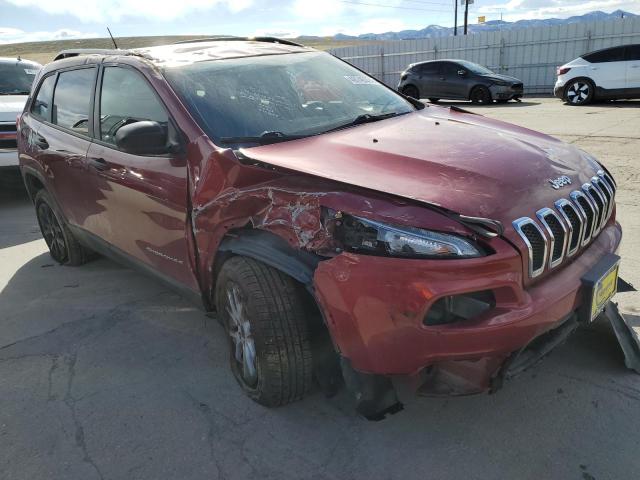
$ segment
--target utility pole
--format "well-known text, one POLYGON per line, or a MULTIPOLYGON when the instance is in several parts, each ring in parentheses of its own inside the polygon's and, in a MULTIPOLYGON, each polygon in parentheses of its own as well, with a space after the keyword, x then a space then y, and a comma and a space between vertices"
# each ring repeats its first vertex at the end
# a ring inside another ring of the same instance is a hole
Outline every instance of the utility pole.
POLYGON ((454 17, 454 36, 457 36, 457 29, 458 9, 458 0, 454 0, 454 12, 455 10, 454 17))
POLYGON ((468 25, 468 14, 469 0, 464 0, 465 2, 464 22, 464 35, 467 35, 468 25))

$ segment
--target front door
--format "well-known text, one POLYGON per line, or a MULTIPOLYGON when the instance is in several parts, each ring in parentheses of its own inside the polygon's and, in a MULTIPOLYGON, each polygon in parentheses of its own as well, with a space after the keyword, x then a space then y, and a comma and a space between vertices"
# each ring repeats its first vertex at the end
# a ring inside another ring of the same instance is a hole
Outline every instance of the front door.
POLYGON ((625 55, 627 67, 626 74, 626 88, 633 90, 636 95, 640 95, 640 44, 638 45, 630 45, 625 48, 626 55, 625 55))
POLYGON ((459 65, 452 62, 442 62, 441 74, 443 85, 443 96, 447 98, 460 99, 466 98, 468 89, 467 84, 467 76, 471 73, 459 65), (466 72, 463 74, 460 72, 466 72))
POLYGON ((168 279, 197 292, 198 288, 188 247, 187 161, 184 154, 138 155, 127 153, 117 147, 115 138, 119 128, 137 121, 148 120, 158 122, 168 130, 174 128, 166 109, 151 85, 141 73, 132 68, 121 66, 104 66, 95 104, 98 115, 95 125, 95 139, 87 154, 87 161, 92 172, 93 194, 90 207, 91 213, 86 219, 83 228, 106 241, 128 256, 152 268, 168 279))

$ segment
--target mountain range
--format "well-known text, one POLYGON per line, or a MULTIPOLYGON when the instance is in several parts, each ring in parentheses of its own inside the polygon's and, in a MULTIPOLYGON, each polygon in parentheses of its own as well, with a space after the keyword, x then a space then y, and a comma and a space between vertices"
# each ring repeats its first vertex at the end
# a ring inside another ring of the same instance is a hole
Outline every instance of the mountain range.
MULTIPOLYGON (((590 12, 586 14, 562 19, 555 18, 543 19, 521 20, 513 22, 494 20, 479 24, 468 24, 468 30, 470 34, 502 30, 511 30, 525 28, 569 24, 620 18, 634 17, 639 16, 619 9, 610 13, 599 11, 590 12)), ((337 34, 331 38, 338 40, 406 40, 452 36, 455 28, 436 25, 430 25, 420 30, 405 30, 396 32, 374 33, 367 33, 356 36, 337 34)), ((458 34, 462 34, 464 27, 458 26, 458 34)))

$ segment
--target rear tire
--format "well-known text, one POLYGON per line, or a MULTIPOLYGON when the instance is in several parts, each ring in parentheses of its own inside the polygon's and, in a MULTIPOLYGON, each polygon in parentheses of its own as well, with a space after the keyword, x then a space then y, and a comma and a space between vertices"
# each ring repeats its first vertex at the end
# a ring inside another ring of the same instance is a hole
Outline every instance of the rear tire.
POLYGON ((483 86, 477 86, 473 88, 470 94, 470 100, 475 104, 488 104, 492 102, 491 94, 488 88, 483 86))
POLYGON ((568 104, 574 106, 579 106, 591 103, 594 97, 595 89, 593 82, 587 79, 576 79, 569 82, 565 88, 564 97, 564 101, 568 104))
POLYGON ((85 263, 91 259, 92 253, 80 244, 69 229, 61 214, 57 210, 53 201, 48 193, 45 189, 41 189, 36 194, 34 200, 36 210, 37 218, 42 234, 49 249, 51 257, 60 264, 64 264, 72 266, 79 266, 85 263))
POLYGON ((308 326, 306 322, 307 314, 301 285, 279 271, 260 262, 246 257, 234 256, 224 263, 217 278, 215 299, 217 311, 228 334, 231 349, 230 354, 231 369, 236 379, 248 396, 258 403, 268 407, 280 406, 302 398, 312 387, 313 366, 308 326))
POLYGON ((420 98, 420 93, 417 87, 413 85, 409 85, 405 87, 404 86, 403 91, 402 91, 404 95, 411 97, 417 100, 421 99, 420 98))

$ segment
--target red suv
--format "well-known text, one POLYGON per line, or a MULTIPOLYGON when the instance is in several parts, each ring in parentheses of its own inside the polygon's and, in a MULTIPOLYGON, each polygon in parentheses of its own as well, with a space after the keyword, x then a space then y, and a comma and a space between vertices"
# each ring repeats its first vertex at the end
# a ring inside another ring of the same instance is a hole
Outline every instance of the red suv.
POLYGON ((615 182, 604 166, 588 154, 549 136, 456 109, 424 104, 401 95, 332 55, 276 39, 219 38, 136 50, 64 51, 40 72, 18 126, 21 170, 52 257, 62 264, 80 265, 98 251, 163 279, 217 314, 229 334, 231 370, 246 393, 262 405, 278 406, 300 398, 316 383, 329 393, 343 381, 355 393, 357 411, 372 419, 399 410, 395 379, 406 379, 423 395, 456 395, 491 391, 547 353, 580 324, 595 320, 615 291, 621 228, 615 220, 615 182))

